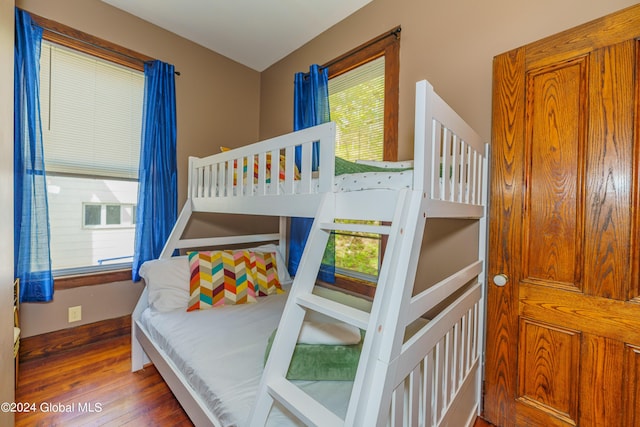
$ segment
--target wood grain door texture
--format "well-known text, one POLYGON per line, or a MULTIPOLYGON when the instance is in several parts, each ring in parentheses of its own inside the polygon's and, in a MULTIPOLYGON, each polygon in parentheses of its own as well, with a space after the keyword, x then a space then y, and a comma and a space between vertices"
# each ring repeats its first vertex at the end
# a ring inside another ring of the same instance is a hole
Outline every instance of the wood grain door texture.
POLYGON ((639 141, 638 78, 640 41, 640 4, 581 26, 497 56, 494 61, 493 116, 486 347, 484 416, 496 426, 640 426, 640 373, 639 204, 638 173, 639 141), (507 279, 504 287, 493 284, 493 276, 507 279))

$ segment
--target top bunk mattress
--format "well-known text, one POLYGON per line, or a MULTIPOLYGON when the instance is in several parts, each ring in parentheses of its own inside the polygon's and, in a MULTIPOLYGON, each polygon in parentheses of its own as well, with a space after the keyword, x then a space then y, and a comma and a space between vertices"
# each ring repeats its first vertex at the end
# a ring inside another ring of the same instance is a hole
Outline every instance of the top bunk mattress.
MULTIPOLYGON (((335 176, 332 189, 333 192, 346 192, 379 189, 392 190, 397 190, 413 187, 413 161, 396 162, 356 160, 352 162, 341 158, 335 157, 335 176)), ((261 190, 258 185, 250 186, 246 185, 246 169, 243 173, 244 186, 233 185, 234 196, 238 196, 239 188, 244 196, 258 194, 261 190)), ((279 192, 274 187, 269 177, 264 190, 264 194, 286 194, 283 180, 279 179, 279 192)), ((320 193, 319 182, 314 171, 312 182, 312 193, 320 193)), ((295 193, 302 193, 296 188, 302 184, 299 180, 294 181, 295 193)), ((223 194, 225 190, 218 188, 216 192, 217 195, 223 194)))
POLYGON ((336 156, 335 161, 335 176, 333 191, 338 192, 358 191, 368 189, 390 189, 394 190, 406 188, 411 188, 413 183, 413 162, 405 162, 348 161, 336 156))

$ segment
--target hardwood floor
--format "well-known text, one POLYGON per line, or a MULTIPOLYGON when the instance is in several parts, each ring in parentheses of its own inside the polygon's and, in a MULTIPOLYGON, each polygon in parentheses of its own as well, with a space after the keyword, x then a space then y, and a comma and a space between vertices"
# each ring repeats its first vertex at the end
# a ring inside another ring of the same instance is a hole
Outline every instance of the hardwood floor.
POLYGON ((479 417, 478 417, 475 422, 474 427, 496 427, 492 424, 491 424, 483 419, 479 417))
POLYGON ((26 404, 35 411, 16 413, 16 426, 188 426, 193 425, 154 367, 149 367, 135 373, 130 372, 130 335, 126 335, 48 356, 25 361, 21 365, 15 403, 26 404))
MULTIPOLYGON (((22 362, 15 402, 26 407, 30 410, 16 413, 15 422, 16 427, 53 426, 187 426, 193 425, 169 389, 153 366, 135 373, 130 372, 130 335, 119 336, 73 349, 22 362)), ((473 427, 491 427, 485 421, 478 419, 473 427)))

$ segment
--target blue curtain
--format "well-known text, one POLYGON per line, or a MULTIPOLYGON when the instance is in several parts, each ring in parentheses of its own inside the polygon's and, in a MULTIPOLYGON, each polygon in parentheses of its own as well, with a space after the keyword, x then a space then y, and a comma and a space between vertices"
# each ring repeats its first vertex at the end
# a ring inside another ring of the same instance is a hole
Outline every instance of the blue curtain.
POLYGON ((42 29, 33 23, 29 13, 15 9, 15 41, 14 102, 14 274, 21 282, 21 302, 44 302, 53 300, 54 284, 51 269, 48 206, 39 99, 39 65, 42 34, 42 29))
POLYGON ((158 258, 177 218, 177 185, 175 81, 174 66, 157 60, 145 64, 145 82, 141 150, 139 170, 139 183, 134 254, 132 269, 132 277, 134 281, 140 280, 139 268, 145 261, 158 258))
MULTIPOLYGON (((310 68, 309 73, 296 73, 294 83, 294 127, 295 131, 330 121, 330 115, 328 93, 328 69, 320 67, 314 64, 310 68)), ((294 275, 297 271, 313 220, 312 218, 301 218, 293 217, 290 222, 289 259, 288 266, 290 274, 294 275)), ((323 259, 318 278, 329 283, 335 283, 335 251, 334 236, 331 234, 323 259)), ((319 161, 319 144, 315 143, 313 147, 313 170, 317 170, 319 161)), ((296 147, 296 165, 301 168, 301 147, 296 147)))

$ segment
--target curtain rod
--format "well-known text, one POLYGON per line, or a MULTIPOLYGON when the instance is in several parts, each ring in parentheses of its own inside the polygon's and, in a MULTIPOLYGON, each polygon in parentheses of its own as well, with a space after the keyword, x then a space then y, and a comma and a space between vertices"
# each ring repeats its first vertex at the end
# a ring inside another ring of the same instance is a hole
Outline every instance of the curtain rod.
MULTIPOLYGON (((39 26, 45 31, 66 39, 71 40, 80 44, 86 45, 98 50, 111 53, 115 55, 132 61, 141 64, 155 59, 128 49, 123 47, 123 51, 112 48, 101 43, 102 39, 84 33, 67 26, 32 13, 28 12, 35 24, 39 26), (86 38, 79 38, 76 34, 85 34, 86 38), (130 54, 125 51, 131 51, 134 54, 130 54)), ((180 76, 180 71, 174 71, 174 74, 180 76)), ((105 40, 104 43, 111 44, 105 40)))
MULTIPOLYGON (((97 49, 107 52, 115 54, 120 57, 124 57, 133 61, 144 65, 146 63, 154 60, 154 57, 146 60, 130 55, 108 47, 86 41, 69 35, 64 33, 53 30, 48 28, 43 29, 47 31, 63 37, 71 39, 77 42, 85 44, 97 49)), ((175 75, 179 76, 181 75, 180 71, 174 71, 175 75)))
POLYGON ((328 68, 332 65, 369 47, 388 37, 393 36, 397 39, 395 40, 400 39, 401 27, 399 26, 381 35, 350 51, 345 54, 326 63, 321 66, 321 68, 328 68))

